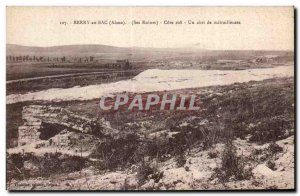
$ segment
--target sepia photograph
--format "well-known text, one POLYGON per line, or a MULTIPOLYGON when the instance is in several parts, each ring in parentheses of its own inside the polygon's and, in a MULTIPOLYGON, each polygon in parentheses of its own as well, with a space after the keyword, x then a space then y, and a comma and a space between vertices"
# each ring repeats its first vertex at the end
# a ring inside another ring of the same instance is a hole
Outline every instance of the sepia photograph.
POLYGON ((32 6, 6 6, 6 190, 11 191, 183 191, 278 191, 295 191, 295 127, 295 56, 294 52, 295 34, 295 10, 294 6, 204 7, 162 7, 32 6))

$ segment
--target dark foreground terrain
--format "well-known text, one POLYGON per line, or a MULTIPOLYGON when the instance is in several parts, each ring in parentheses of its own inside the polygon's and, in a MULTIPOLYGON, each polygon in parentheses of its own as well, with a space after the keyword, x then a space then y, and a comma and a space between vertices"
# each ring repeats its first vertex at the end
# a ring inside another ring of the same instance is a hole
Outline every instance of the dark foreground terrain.
MULTIPOLYGON (((67 109, 72 112, 100 122, 105 121, 107 125, 118 132, 108 133, 102 126, 96 126, 97 134, 68 133, 70 137, 82 138, 68 147, 69 151, 89 141, 98 141, 89 149, 84 149, 80 152, 65 154, 65 149, 43 152, 43 148, 36 146, 31 148, 27 146, 8 149, 7 158, 7 187, 11 190, 27 189, 50 190, 75 190, 79 189, 88 190, 126 190, 133 189, 146 190, 233 189, 294 189, 294 78, 276 78, 264 81, 194 89, 175 90, 169 93, 188 94, 198 95, 197 103, 202 109, 192 112, 160 111, 154 110, 150 112, 131 111, 107 112, 100 111, 98 104, 99 100, 52 103, 42 102, 12 104, 7 105, 8 147, 14 147, 18 136, 17 127, 23 124, 21 113, 24 105, 50 105, 67 109)), ((67 134, 62 132, 57 135, 67 134)))

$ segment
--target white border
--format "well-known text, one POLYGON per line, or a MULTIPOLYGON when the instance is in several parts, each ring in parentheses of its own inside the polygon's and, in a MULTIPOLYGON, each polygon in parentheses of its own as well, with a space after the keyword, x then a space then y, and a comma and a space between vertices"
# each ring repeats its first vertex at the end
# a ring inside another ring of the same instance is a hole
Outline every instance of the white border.
MULTIPOLYGON (((93 0, 54 0, 50 1, 32 0, 2 0, 0 3, 0 43, 2 43, 0 50, 0 71, 1 75, 0 79, 1 83, 0 88, 0 123, 1 129, 0 146, 2 149, 0 155, 0 169, 1 173, 0 178, 0 191, 1 195, 6 195, 11 194, 6 191, 5 183, 6 179, 5 175, 6 171, 5 165, 6 161, 6 153, 5 134, 6 130, 5 126, 6 116, 5 110, 6 106, 5 102, 6 98, 5 85, 6 84, 5 79, 6 72, 5 67, 5 55, 6 47, 5 49, 6 40, 5 36, 6 32, 6 28, 5 7, 14 5, 23 6, 71 6, 289 6, 294 5, 298 10, 298 14, 299 16, 300 0, 251 0, 253 1, 233 0, 226 1, 218 0, 201 1, 193 0, 128 0, 130 1, 114 0, 97 1, 93 0)), ((102 194, 118 195, 123 193, 99 193, 102 194)), ((252 192, 257 196, 264 195, 265 193, 252 192)), ((202 192, 198 194, 206 194, 215 195, 220 193, 208 193, 202 192)), ((38 195, 34 193, 26 193, 26 195, 38 195)), ((300 87, 297 80, 297 93, 300 87)), ((81 195, 91 194, 89 193, 77 193, 81 195)), ((62 195, 65 193, 54 193, 57 195, 62 195)), ((297 166, 297 172, 299 169, 299 160, 297 166)), ((161 195, 164 193, 152 193, 155 194, 161 195)), ((282 193, 282 195, 287 195, 290 193, 282 193)), ((297 158, 300 157, 297 150, 297 158)), ((299 141, 299 132, 298 134, 297 141, 299 141)), ((297 123, 299 118, 299 113, 298 112, 297 123)), ((297 27, 300 21, 297 20, 297 27)), ((175 193, 178 194, 187 194, 185 193, 175 193)), ((299 58, 299 49, 297 55, 299 58)), ((299 183, 297 183, 297 187, 299 188, 299 183)), ((41 195, 46 193, 37 193, 41 195)), ((299 102, 299 95, 297 100, 299 102)), ((223 194, 229 194, 224 192, 223 194)), ((297 182, 299 182, 298 178, 297 182)))

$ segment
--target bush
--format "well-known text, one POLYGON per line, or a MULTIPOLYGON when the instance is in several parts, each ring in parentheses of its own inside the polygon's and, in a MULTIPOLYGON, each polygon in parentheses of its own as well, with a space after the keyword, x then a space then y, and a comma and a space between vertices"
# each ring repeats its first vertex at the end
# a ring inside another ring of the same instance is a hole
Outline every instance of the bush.
POLYGON ((150 164, 143 161, 139 166, 137 170, 137 175, 136 175, 138 182, 139 186, 140 186, 146 182, 147 180, 152 179, 153 179, 155 183, 158 183, 159 181, 163 176, 163 172, 160 172, 157 167, 154 167, 150 165, 150 164))
POLYGON ((267 167, 274 171, 275 169, 276 171, 276 165, 274 161, 272 160, 268 160, 266 164, 267 167))
POLYGON ((71 157, 62 162, 61 167, 62 170, 69 173, 76 171, 80 171, 81 169, 85 167, 86 163, 85 159, 80 157, 75 156, 71 156, 71 157))
POLYGON ((242 180, 249 179, 252 175, 251 169, 249 166, 247 169, 247 165, 245 159, 236 155, 236 150, 234 145, 230 142, 228 142, 225 147, 221 160, 221 167, 217 168, 215 171, 215 175, 220 181, 225 182, 229 181, 232 177, 236 180, 242 180))
POLYGON ((180 154, 176 156, 176 159, 175 157, 177 167, 183 167, 185 165, 186 161, 186 159, 183 153, 180 154))
POLYGON ((95 150, 91 153, 91 157, 94 158, 100 159, 98 166, 100 166, 97 168, 101 170, 104 169, 114 169, 118 167, 126 166, 128 164, 136 163, 137 161, 135 155, 138 148, 139 147, 138 136, 134 134, 125 134, 127 135, 121 137, 117 139, 110 138, 101 143, 97 145, 95 150))
POLYGON ((64 155, 62 158, 61 153, 45 153, 44 156, 36 156, 32 154, 28 153, 22 154, 13 154, 9 155, 7 159, 8 165, 7 171, 8 175, 8 180, 15 179, 24 179, 32 177, 47 177, 55 174, 68 173, 76 171, 79 171, 87 165, 88 159, 76 156, 72 156, 64 155), (25 161, 30 163, 36 166, 36 169, 32 169, 24 168, 24 163, 25 161))
POLYGON ((23 166, 24 160, 21 153, 17 154, 13 154, 11 155, 7 154, 7 181, 12 181, 10 180, 15 179, 20 180, 24 178, 24 171, 23 166))
POLYGON ((208 153, 208 157, 211 159, 217 158, 218 154, 216 151, 209 151, 208 153))
POLYGON ((265 119, 258 123, 255 127, 251 128, 250 133, 251 131, 252 136, 250 137, 250 141, 252 142, 267 143, 265 142, 276 141, 280 139, 283 139, 285 135, 285 129, 290 127, 290 123, 287 121, 283 119, 279 118, 276 118, 272 119, 265 119))
POLYGON ((273 154, 277 154, 275 153, 283 152, 283 148, 274 142, 273 142, 269 145, 268 150, 273 154))

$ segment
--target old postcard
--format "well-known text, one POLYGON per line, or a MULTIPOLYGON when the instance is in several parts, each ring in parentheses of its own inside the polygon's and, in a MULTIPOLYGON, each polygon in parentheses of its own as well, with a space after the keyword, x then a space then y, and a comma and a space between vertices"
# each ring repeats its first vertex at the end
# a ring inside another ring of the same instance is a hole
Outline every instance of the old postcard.
POLYGON ((294 7, 13 7, 7 6, 6 11, 6 35, 6 128, 6 186, 9 191, 38 190, 59 190, 66 191, 83 190, 99 191, 116 190, 163 191, 186 190, 202 191, 211 190, 295 190, 295 120, 294 7))

